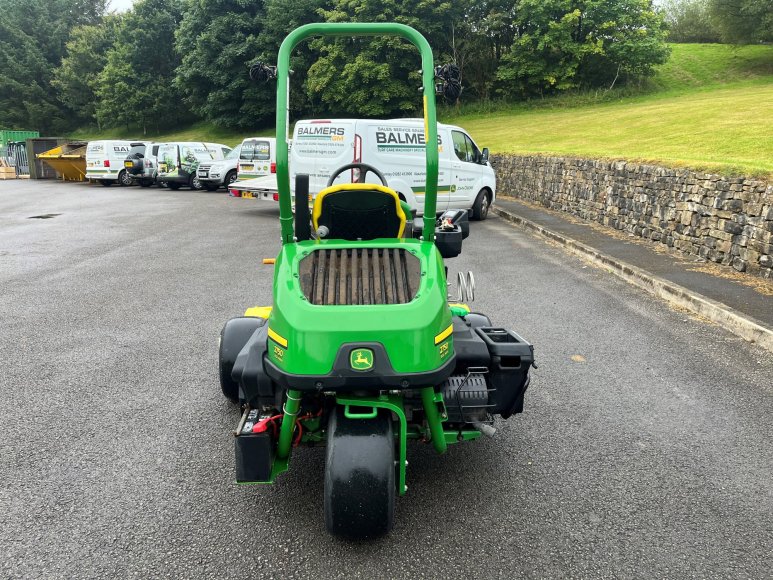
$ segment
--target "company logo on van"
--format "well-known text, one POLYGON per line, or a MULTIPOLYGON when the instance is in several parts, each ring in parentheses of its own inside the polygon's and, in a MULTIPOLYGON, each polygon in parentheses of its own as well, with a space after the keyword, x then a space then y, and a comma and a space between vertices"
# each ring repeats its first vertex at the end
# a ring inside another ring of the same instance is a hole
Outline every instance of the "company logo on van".
POLYGON ((345 127, 320 126, 316 126, 312 127, 298 127, 298 138, 314 138, 334 136, 345 136, 345 127))
MULTIPOLYGON (((426 144, 423 130, 417 130, 415 131, 377 131, 375 135, 378 149, 383 152, 419 152, 424 150, 426 144)), ((438 134, 438 145, 442 145, 442 138, 438 134)))
POLYGON ((128 152, 130 151, 130 147, 126 146, 113 146, 113 151, 119 153, 124 152, 128 152))

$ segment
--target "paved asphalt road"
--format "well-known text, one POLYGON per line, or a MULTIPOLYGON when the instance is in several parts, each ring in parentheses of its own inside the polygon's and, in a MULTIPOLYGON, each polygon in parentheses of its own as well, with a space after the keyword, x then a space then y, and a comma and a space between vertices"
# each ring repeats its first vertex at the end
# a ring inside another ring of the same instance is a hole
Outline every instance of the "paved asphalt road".
POLYGON ((217 335, 224 321, 250 305, 270 302, 272 269, 259 261, 278 252, 278 209, 273 203, 235 199, 216 193, 27 182, 0 182, 0 562, 0 577, 91 578, 411 577, 428 578, 573 577, 769 578, 773 567, 773 360, 770 354, 669 306, 497 219, 474 225, 462 256, 450 262, 451 269, 474 269, 478 285, 476 308, 533 341, 538 359, 524 414, 499 423, 497 437, 455 447, 441 458, 428 446, 409 447, 408 495, 399 500, 395 531, 384 540, 349 544, 326 535, 322 516, 323 450, 298 450, 287 473, 273 486, 238 487, 233 482, 233 430, 238 412, 220 396, 216 375, 217 335), (50 219, 28 219, 40 214, 61 214, 50 219))

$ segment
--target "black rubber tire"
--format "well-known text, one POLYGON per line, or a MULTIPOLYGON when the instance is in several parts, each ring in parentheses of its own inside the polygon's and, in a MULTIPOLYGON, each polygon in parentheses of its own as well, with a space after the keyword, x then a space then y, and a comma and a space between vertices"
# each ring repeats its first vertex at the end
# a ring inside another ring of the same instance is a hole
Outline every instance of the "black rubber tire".
POLYGON ((230 185, 236 181, 237 177, 237 170, 230 170, 226 175, 224 179, 223 184, 226 189, 228 189, 230 185))
POLYGON ((113 184, 112 180, 106 180, 102 179, 104 180, 99 180, 102 186, 109 187, 113 184))
POLYGON ((125 170, 121 170, 118 175, 118 184, 121 186, 129 186, 133 184, 132 176, 125 170))
POLYGON ((396 488, 395 444, 391 416, 382 410, 375 419, 346 419, 343 406, 337 406, 330 416, 328 425, 324 487, 324 509, 326 526, 329 532, 335 535, 353 539, 364 539, 378 537, 390 532, 394 523, 395 496, 396 488))
POLYGON ((198 176, 194 174, 190 177, 189 181, 189 185, 192 190, 202 190, 204 187, 203 183, 199 180, 198 176))
POLYGON ((153 179, 144 178, 139 181, 139 185, 144 188, 150 187, 153 183, 153 179))
POLYGON ((477 196, 472 209, 472 220, 479 221, 484 221, 487 217, 491 200, 489 192, 487 189, 482 189, 477 196))
POLYGON ((253 317, 238 317, 230 320, 224 325, 220 335, 218 368, 221 389, 224 396, 234 403, 239 403, 239 385, 230 377, 237 357, 249 339, 259 327, 265 324, 265 319, 253 317))
POLYGON ((219 185, 210 183, 206 183, 205 182, 204 187, 207 191, 212 192, 217 191, 219 187, 219 185))
POLYGON ((169 189, 175 190, 179 190, 181 186, 181 184, 177 182, 173 182, 169 181, 171 182, 166 182, 169 189))

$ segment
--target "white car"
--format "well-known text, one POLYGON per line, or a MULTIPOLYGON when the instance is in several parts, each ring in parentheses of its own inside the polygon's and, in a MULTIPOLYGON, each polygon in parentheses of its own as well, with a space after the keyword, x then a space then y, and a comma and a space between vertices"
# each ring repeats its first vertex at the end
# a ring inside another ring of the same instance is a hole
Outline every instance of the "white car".
POLYGON ((242 146, 241 144, 228 153, 222 161, 204 161, 199 164, 197 172, 198 178, 203 187, 209 191, 215 191, 222 186, 227 187, 237 179, 239 157, 242 146))

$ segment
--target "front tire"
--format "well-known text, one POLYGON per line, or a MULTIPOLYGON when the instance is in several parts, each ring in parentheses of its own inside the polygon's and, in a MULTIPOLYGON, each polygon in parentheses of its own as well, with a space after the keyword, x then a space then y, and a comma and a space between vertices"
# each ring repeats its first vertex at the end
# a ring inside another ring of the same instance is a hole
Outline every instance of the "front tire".
POLYGON ((344 414, 344 407, 339 404, 331 414, 328 423, 328 434, 324 483, 324 507, 326 527, 331 534, 356 539, 371 538, 387 534, 393 528, 395 503, 395 444, 391 416, 383 411, 374 419, 347 419, 344 414))
POLYGON ((219 187, 217 184, 208 183, 204 183, 204 187, 207 191, 212 192, 217 191, 219 187))
POLYGON ((197 175, 192 175, 189 182, 191 189, 198 190, 202 190, 204 187, 203 183, 200 180, 197 175))
POLYGON ((229 189, 229 186, 236 181, 237 177, 237 171, 235 170, 230 170, 226 175, 224 179, 223 185, 224 185, 226 189, 229 189))
POLYGON ((491 201, 490 194, 487 189, 482 189, 479 193, 475 201, 472 209, 473 213, 472 219, 478 221, 482 221, 486 219, 488 214, 491 201))

